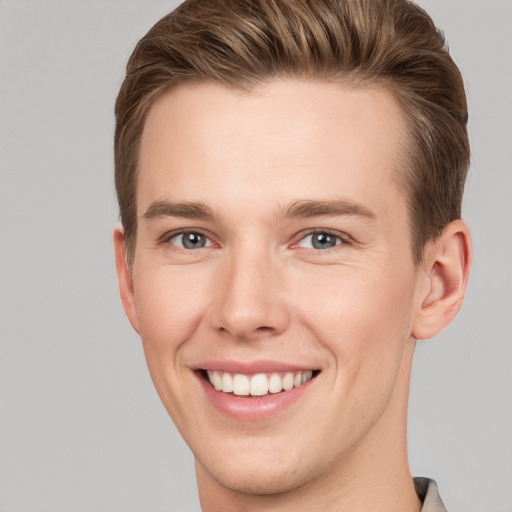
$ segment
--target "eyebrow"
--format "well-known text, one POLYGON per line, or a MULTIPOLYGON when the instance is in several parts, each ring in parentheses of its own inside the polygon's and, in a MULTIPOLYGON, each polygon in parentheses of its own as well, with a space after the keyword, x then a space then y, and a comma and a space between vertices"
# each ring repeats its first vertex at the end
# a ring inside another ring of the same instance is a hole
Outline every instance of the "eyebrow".
POLYGON ((286 218, 304 218, 320 216, 358 216, 374 220, 376 220, 376 215, 369 209, 365 206, 346 199, 335 199, 331 200, 297 200, 282 208, 281 215, 286 218))
MULTIPOLYGON (((364 206, 349 200, 343 199, 336 199, 332 200, 296 200, 285 206, 278 209, 277 217, 286 218, 307 218, 319 216, 358 216, 370 219, 375 221, 376 216, 371 210, 364 206)), ((179 203, 164 200, 153 202, 142 217, 146 219, 151 219, 168 216, 175 217, 180 217, 192 219, 213 220, 215 217, 214 211, 206 204, 202 202, 179 202, 179 203)))
POLYGON ((201 202, 184 202, 176 203, 168 201, 154 201, 149 207, 143 216, 146 219, 150 219, 167 216, 182 217, 192 219, 201 219, 210 220, 214 218, 214 212, 209 206, 201 202))

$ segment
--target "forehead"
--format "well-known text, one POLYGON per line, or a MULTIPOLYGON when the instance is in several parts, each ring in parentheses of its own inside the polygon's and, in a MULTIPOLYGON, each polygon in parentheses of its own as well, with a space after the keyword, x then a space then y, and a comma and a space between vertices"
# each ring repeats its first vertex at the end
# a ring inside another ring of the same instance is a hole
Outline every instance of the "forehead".
POLYGON ((400 166, 403 143, 406 138, 405 122, 400 106, 389 91, 379 86, 353 87, 297 80, 274 80, 250 92, 244 92, 209 83, 182 85, 167 92, 154 103, 147 117, 141 143, 137 202, 139 215, 155 199, 185 200, 226 203, 247 193, 263 198, 272 196, 272 191, 280 194, 283 201, 308 198, 326 198, 334 193, 354 199, 382 202, 382 187, 396 187, 396 169, 400 166), (374 197, 358 198, 370 184, 375 193, 374 197))

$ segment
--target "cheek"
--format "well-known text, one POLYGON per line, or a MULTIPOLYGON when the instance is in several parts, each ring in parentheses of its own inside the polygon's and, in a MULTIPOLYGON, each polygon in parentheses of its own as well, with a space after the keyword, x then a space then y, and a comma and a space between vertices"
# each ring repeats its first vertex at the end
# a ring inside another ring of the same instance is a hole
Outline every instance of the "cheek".
POLYGON ((204 287, 199 285, 205 281, 191 272, 186 273, 169 267, 162 267, 152 271, 141 272, 134 274, 134 284, 136 307, 139 320, 140 334, 149 371, 157 392, 172 418, 179 427, 183 412, 181 408, 182 396, 188 392, 183 386, 185 368, 183 362, 184 350, 204 316, 204 298, 209 296, 204 287))
POLYGON ((169 267, 161 267, 152 272, 145 272, 135 276, 134 282, 136 306, 140 324, 140 334, 143 341, 148 350, 161 353, 177 352, 180 346, 190 337, 197 327, 204 313, 205 303, 208 294, 205 290, 204 279, 197 273, 169 267))
POLYGON ((334 437, 342 435, 342 443, 356 442, 358 436, 376 424, 387 409, 392 397, 403 366, 405 346, 409 336, 412 295, 411 280, 403 274, 395 279, 390 279, 385 271, 379 276, 374 271, 370 272, 342 269, 332 272, 328 279, 317 279, 314 287, 309 287, 310 293, 302 295, 302 323, 306 325, 311 334, 331 353, 333 371, 327 375, 331 407, 326 403, 326 410, 330 411, 334 437), (343 411, 344 423, 340 425, 339 411, 343 411))
MULTIPOLYGON (((308 279, 308 293, 297 293, 301 314, 301 320, 332 353, 338 367, 343 369, 347 381, 349 375, 353 381, 363 373, 367 375, 376 374, 394 373, 399 365, 405 342, 408 338, 411 322, 414 275, 413 271, 394 268, 388 265, 380 267, 374 265, 370 268, 344 267, 314 270, 308 279)), ((296 275, 296 283, 300 279, 296 275)))

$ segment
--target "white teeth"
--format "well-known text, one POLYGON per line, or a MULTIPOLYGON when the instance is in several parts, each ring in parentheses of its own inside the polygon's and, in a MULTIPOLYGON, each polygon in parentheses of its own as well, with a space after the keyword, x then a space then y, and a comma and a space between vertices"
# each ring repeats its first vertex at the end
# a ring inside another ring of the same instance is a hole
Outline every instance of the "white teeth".
POLYGON ((222 388, 222 378, 221 374, 217 371, 209 371, 207 372, 211 383, 212 383, 216 390, 221 390, 222 388))
POLYGON ((224 371, 222 378, 222 391, 226 393, 232 392, 233 390, 233 380, 232 376, 228 373, 224 371))
POLYGON ((236 395, 245 396, 250 394, 250 384, 249 379, 246 375, 242 374, 235 374, 233 378, 233 393, 236 395))
POLYGON ((294 385, 294 377, 293 373, 287 373, 284 377, 282 383, 283 389, 287 391, 293 389, 294 385))
POLYGON ((282 391, 282 380, 280 376, 275 373, 270 376, 270 377, 268 385, 268 389, 270 393, 278 393, 282 391))
POLYGON ((264 396, 270 393, 274 394, 283 391, 288 391, 303 384, 311 379, 313 374, 312 370, 292 372, 267 374, 262 373, 251 376, 243 374, 235 374, 214 370, 208 370, 207 375, 210 382, 216 390, 226 393, 232 393, 239 396, 264 396))
POLYGON ((269 390, 269 385, 268 380, 265 374, 257 374, 252 377, 250 384, 250 394, 254 396, 262 396, 267 394, 269 390))

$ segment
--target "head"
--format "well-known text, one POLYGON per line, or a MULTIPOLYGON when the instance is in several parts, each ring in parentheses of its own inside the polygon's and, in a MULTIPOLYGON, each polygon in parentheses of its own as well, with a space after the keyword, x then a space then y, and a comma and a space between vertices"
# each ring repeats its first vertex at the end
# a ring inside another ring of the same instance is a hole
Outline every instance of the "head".
POLYGON ((355 86, 378 84, 389 90, 400 104, 407 123, 407 139, 403 141, 404 163, 397 171, 397 177, 407 194, 409 205, 411 245, 416 263, 421 262, 424 243, 435 238, 450 221, 460 218, 463 191, 469 162, 469 145, 466 127, 467 107, 462 77, 448 52, 442 35, 425 12, 412 2, 404 0, 326 0, 318 2, 294 1, 192 1, 185 2, 155 25, 139 42, 129 60, 125 79, 116 102, 115 158, 116 184, 122 222, 126 236, 128 261, 133 264, 137 226, 137 174, 140 143, 147 115, 154 101, 167 91, 181 84, 194 83, 215 83, 246 92, 274 78, 290 77, 355 86))
POLYGON ((464 292, 470 257, 468 228, 458 219, 468 159, 465 98, 461 77, 429 17, 410 1, 195 0, 186 2, 155 25, 134 49, 116 105, 116 181, 123 228, 115 232, 117 263, 124 306, 131 323, 141 336, 150 372, 163 403, 196 456, 199 480, 244 494, 281 495, 327 482, 370 481, 386 473, 396 480, 398 468, 407 468, 404 437, 409 377, 415 339, 434 336, 455 316, 464 292), (240 398, 248 393, 262 398, 240 398), (269 390, 275 383, 282 392, 269 390))

